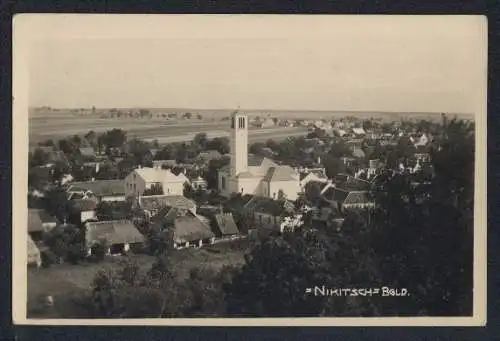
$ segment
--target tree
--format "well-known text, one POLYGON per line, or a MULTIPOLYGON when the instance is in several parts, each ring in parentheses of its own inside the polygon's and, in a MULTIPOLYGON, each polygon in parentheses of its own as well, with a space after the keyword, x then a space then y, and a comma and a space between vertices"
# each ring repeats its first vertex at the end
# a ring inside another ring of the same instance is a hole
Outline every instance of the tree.
POLYGON ((56 255, 62 259, 65 259, 73 263, 77 263, 81 261, 85 258, 84 237, 82 230, 78 229, 75 225, 67 224, 55 228, 48 232, 44 237, 44 242, 56 255))
POLYGON ((305 198, 310 202, 314 204, 317 204, 320 198, 321 189, 320 185, 316 182, 310 182, 305 185, 305 198))
MULTIPOLYGON (((344 242, 337 235, 319 231, 313 231, 301 229, 294 232, 289 232, 279 237, 272 237, 257 244, 246 258, 245 264, 234 276, 231 283, 225 286, 228 313, 243 316, 276 317, 299 317, 327 315, 343 315, 349 310, 349 302, 344 302, 337 300, 327 305, 328 301, 325 297, 315 296, 307 293, 305 288, 310 288, 316 285, 320 286, 326 283, 331 287, 344 286, 349 283, 352 276, 357 276, 363 270, 354 259, 364 249, 362 245, 357 245, 357 238, 349 238, 344 242), (336 309, 333 314, 331 310, 332 305, 336 309)), ((362 309, 364 313, 369 312, 371 307, 366 302, 362 309)))
POLYGON ((104 140, 104 144, 105 144, 107 148, 115 148, 122 147, 126 141, 127 137, 126 138, 126 134, 123 130, 115 128, 105 133, 103 138, 104 140))
POLYGON ((398 309, 401 314, 416 312, 424 315, 439 316, 466 315, 472 312, 473 218, 473 193, 474 137, 469 125, 461 121, 448 121, 444 119, 441 125, 442 135, 432 157, 436 174, 429 189, 423 192, 411 184, 412 178, 408 175, 396 175, 385 180, 384 190, 377 195, 378 208, 374 217, 373 227, 376 232, 374 248, 381 259, 385 278, 397 286, 407 288, 411 294, 406 304, 398 309))
POLYGON ((49 190, 45 194, 45 207, 48 212, 52 215, 56 217, 60 220, 64 220, 69 218, 70 212, 70 208, 66 192, 63 188, 56 187, 49 190))
POLYGON ((201 150, 205 150, 206 147, 208 142, 207 135, 206 133, 197 133, 194 137, 193 139, 193 143, 197 148, 201 150))
POLYGON ((216 137, 216 138, 209 140, 208 141, 206 147, 207 149, 216 150, 223 155, 229 153, 230 151, 229 143, 229 139, 226 137, 216 137))
POLYGON ((36 148, 29 156, 29 161, 30 167, 34 167, 46 164, 49 160, 49 158, 48 154, 44 152, 41 148, 36 148))
POLYGON ((91 130, 84 136, 85 139, 91 147, 95 148, 98 147, 98 136, 95 132, 91 130))

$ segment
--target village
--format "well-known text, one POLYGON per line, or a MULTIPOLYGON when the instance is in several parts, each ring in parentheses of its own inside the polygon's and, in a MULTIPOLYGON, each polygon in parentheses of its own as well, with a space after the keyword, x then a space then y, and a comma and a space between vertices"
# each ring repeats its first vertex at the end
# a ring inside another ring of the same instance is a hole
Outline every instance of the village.
MULTIPOLYGON (((228 153, 223 141, 214 149, 201 149, 195 157, 187 160, 158 159, 170 147, 145 149, 142 164, 133 165, 128 174, 109 169, 128 156, 127 145, 110 147, 104 146, 99 152, 89 143, 85 147, 82 140, 75 152, 77 159, 61 150, 65 146, 40 146, 33 149, 30 158, 38 161, 29 172, 39 179, 45 174, 45 182, 37 180, 37 186, 30 186, 30 203, 28 219, 29 263, 38 266, 54 261, 61 262, 68 258, 68 254, 55 253, 44 241, 55 231, 77 228, 84 236, 81 240, 87 257, 95 256, 105 244, 104 255, 122 254, 149 244, 151 235, 161 235, 172 226, 174 233, 169 237, 175 249, 208 245, 246 237, 255 233, 279 233, 297 228, 303 224, 306 215, 318 223, 335 221, 340 227, 345 210, 373 208, 374 204, 371 191, 378 175, 387 170, 384 151, 399 146, 406 140, 406 155, 400 155, 395 171, 415 174, 415 179, 422 181, 432 174, 429 150, 433 135, 415 128, 406 132, 399 121, 381 128, 379 122, 369 122, 369 130, 352 120, 306 122, 312 131, 304 139, 291 139, 281 144, 300 144, 297 149, 298 155, 284 155, 277 141, 270 140, 266 145, 257 143, 248 147, 247 115, 235 112, 231 119, 232 134, 228 153), (334 221, 327 218, 335 215, 334 221)), ((202 133, 192 142, 210 147, 210 141, 205 141, 202 133)))
POLYGON ((358 119, 350 117, 329 121, 323 119, 310 122, 303 120, 280 122, 269 117, 268 124, 303 124, 309 128, 304 137, 290 137, 286 140, 248 143, 248 126, 257 123, 246 114, 237 110, 229 116, 230 138, 209 138, 199 132, 191 142, 163 145, 127 138, 126 132, 116 129, 100 134, 90 132, 84 136, 71 136, 56 143, 47 140, 30 150, 28 209, 28 266, 35 272, 56 271, 63 263, 65 271, 72 265, 76 272, 81 264, 103 262, 109 258, 142 255, 149 257, 192 249, 232 249, 236 245, 242 257, 256 241, 306 228, 340 232, 347 215, 352 211, 367 217, 376 206, 375 195, 388 175, 401 174, 412 177, 412 185, 423 187, 431 181, 433 174, 431 155, 434 134, 439 134, 438 126, 423 120, 384 121, 380 119, 358 119))

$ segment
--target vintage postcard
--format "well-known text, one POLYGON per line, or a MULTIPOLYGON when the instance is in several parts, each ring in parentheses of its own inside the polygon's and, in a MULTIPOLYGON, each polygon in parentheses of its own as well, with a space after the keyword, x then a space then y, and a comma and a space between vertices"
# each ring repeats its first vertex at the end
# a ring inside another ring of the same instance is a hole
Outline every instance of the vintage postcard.
POLYGON ((487 20, 477 16, 123 15, 23 14, 13 18, 13 317, 15 324, 88 325, 329 326, 478 326, 486 324, 486 148, 487 20))

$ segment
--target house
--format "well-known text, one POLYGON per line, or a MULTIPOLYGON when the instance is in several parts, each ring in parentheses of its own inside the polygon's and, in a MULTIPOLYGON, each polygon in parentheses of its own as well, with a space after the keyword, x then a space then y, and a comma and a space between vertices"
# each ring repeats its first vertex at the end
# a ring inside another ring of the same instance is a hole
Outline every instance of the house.
POLYGON ((302 173, 300 175, 300 186, 303 192, 304 191, 305 187, 309 182, 313 181, 317 182, 324 183, 328 182, 328 177, 322 172, 314 171, 310 171, 312 172, 302 173))
POLYGON ((254 224, 262 228, 271 230, 280 231, 281 229, 281 224, 283 223, 286 216, 293 217, 294 204, 287 200, 275 200, 268 197, 255 196, 243 207, 244 215, 254 224))
POLYGON ((125 181, 120 179, 116 180, 97 180, 82 182, 74 182, 70 184, 67 190, 70 201, 72 198, 81 199, 96 199, 100 202, 105 201, 125 201, 125 181))
POLYGON ((84 223, 90 220, 96 220, 96 215, 97 201, 94 199, 71 199, 70 202, 70 220, 76 224, 80 223, 84 223))
POLYGON ((415 147, 424 146, 425 146, 430 142, 430 138, 427 136, 428 135, 424 133, 419 136, 412 136, 411 135, 410 140, 414 145, 415 147))
POLYGON ((166 239, 169 239, 175 249, 179 249, 189 247, 201 247, 205 245, 213 244, 215 240, 215 235, 208 224, 204 222, 195 214, 192 211, 179 209, 172 207, 164 207, 152 218, 152 223, 153 229, 157 231, 159 235, 166 239))
POLYGON ((170 195, 183 195, 185 179, 174 174, 169 170, 158 168, 141 167, 134 170, 125 178, 125 192, 127 197, 132 196, 138 197, 143 195, 146 190, 150 190, 154 187, 162 188, 163 194, 170 195))
POLYGON ((84 162, 82 166, 83 168, 92 169, 95 174, 99 173, 100 169, 104 167, 106 164, 106 162, 104 161, 86 161, 88 162, 84 162))
POLYGON ((41 253, 39 249, 29 234, 27 236, 27 265, 29 266, 33 266, 40 267, 42 263, 41 254, 41 253))
POLYGON ((94 151, 93 147, 83 147, 78 149, 80 155, 88 159, 94 159, 96 156, 95 149, 94 151))
POLYGON ((45 232, 39 215, 37 211, 29 209, 28 212, 28 227, 27 225, 29 235, 33 237, 33 238, 37 240, 41 240, 43 237, 44 232, 45 232))
POLYGON ((359 139, 351 139, 353 140, 349 140, 347 143, 352 153, 355 158, 363 158, 365 157, 365 153, 362 148, 363 144, 363 140, 359 139))
POLYGON ((137 201, 137 205, 140 209, 144 211, 146 215, 150 218, 158 214, 161 209, 165 207, 170 208, 175 208, 179 210, 183 210, 193 212, 191 213, 196 214, 196 204, 194 201, 187 198, 183 196, 175 195, 154 195, 152 196, 140 196, 137 201))
POLYGON ((85 236, 87 255, 90 256, 95 253, 96 247, 103 244, 107 246, 106 254, 111 255, 125 253, 129 251, 131 246, 137 246, 145 242, 145 237, 137 230, 132 222, 127 220, 115 220, 113 221, 101 221, 89 222, 85 224, 85 236))
POLYGON ((323 200, 330 204, 334 207, 336 207, 342 212, 349 211, 347 210, 360 208, 363 209, 372 208, 376 206, 373 198, 369 191, 357 190, 352 190, 348 189, 338 188, 334 186, 331 186, 326 188, 321 195, 322 195, 323 200))
POLYGON ((42 209, 35 209, 31 208, 27 210, 29 219, 28 222, 30 230, 36 233, 37 231, 45 233, 51 230, 56 227, 59 223, 58 219, 49 214, 48 212, 42 209), (39 228, 41 223, 41 229, 39 228))
POLYGON ((230 164, 220 169, 218 173, 218 188, 219 192, 222 196, 229 197, 234 193, 248 194, 276 198, 282 195, 291 200, 296 200, 300 191, 299 175, 292 167, 285 165, 279 165, 266 157, 253 155, 248 153, 248 119, 246 115, 235 112, 231 118, 231 159, 230 164))
POLYGON ((239 235, 240 233, 233 216, 232 213, 216 213, 213 217, 212 222, 213 220, 212 226, 214 227, 214 231, 215 235, 219 238, 229 238, 234 237, 239 235))
POLYGON ((205 191, 207 188, 208 184, 206 180, 202 177, 199 174, 197 177, 189 180, 189 182, 193 190, 198 191, 205 191))
POLYGON ((356 127, 352 128, 352 130, 353 134, 357 137, 364 137, 366 134, 365 130, 361 127, 356 127))
POLYGON ((162 168, 171 169, 177 166, 178 164, 176 160, 154 160, 152 161, 153 165, 153 168, 162 168))
POLYGON ((274 127, 275 125, 275 121, 271 118, 267 118, 257 124, 261 128, 267 128, 274 127))

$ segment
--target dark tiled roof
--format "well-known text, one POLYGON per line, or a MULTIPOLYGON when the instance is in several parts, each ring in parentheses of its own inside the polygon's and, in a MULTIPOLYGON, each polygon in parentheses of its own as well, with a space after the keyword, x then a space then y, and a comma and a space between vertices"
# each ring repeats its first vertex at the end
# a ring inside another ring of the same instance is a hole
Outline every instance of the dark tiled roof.
POLYGON ((82 182, 76 182, 72 183, 68 189, 69 192, 84 191, 91 191, 94 195, 99 196, 125 195, 125 184, 124 180, 94 180, 96 181, 82 182))
POLYGON ((345 198, 344 204, 366 204, 371 203, 373 202, 373 198, 371 196, 369 192, 365 191, 352 191, 354 192, 350 192, 346 199, 345 198))
POLYGON ((215 217, 215 222, 217 227, 220 231, 222 235, 232 235, 240 233, 235 222, 232 214, 230 213, 223 213, 221 214, 216 214, 215 217))
POLYGON ((256 167, 261 166, 265 158, 265 157, 252 154, 248 154, 248 166, 251 167, 256 167))
POLYGON ((144 242, 145 239, 143 235, 137 230, 132 222, 127 220, 116 220, 114 221, 108 221, 92 222, 87 224, 87 232, 86 237, 88 243, 96 242, 105 239, 110 244, 137 243, 144 242))
POLYGON ((344 202, 345 200, 348 196, 349 192, 344 190, 339 189, 334 187, 330 187, 323 193, 323 197, 327 200, 331 201, 344 202))
POLYGON ((157 195, 153 196, 147 196, 139 198, 139 204, 141 208, 147 211, 157 210, 164 207, 171 207, 188 210, 196 207, 195 202, 183 196, 157 195))
POLYGON ((253 212, 263 213, 266 214, 270 214, 274 216, 279 216, 287 211, 286 207, 293 207, 293 205, 285 201, 284 206, 281 201, 275 200, 265 197, 255 196, 245 205, 244 209, 253 212))
POLYGON ((275 167, 271 167, 266 174, 263 179, 265 181, 284 181, 295 180, 294 175, 296 174, 294 170, 289 166, 277 166, 275 167))
POLYGON ((42 224, 49 223, 59 223, 58 219, 50 215, 49 213, 42 209, 29 209, 29 214, 35 215, 39 215, 38 216, 42 224))
POLYGON ((183 216, 179 216, 175 218, 173 223, 174 229, 174 241, 178 243, 182 243, 196 241, 202 239, 206 239, 211 238, 215 236, 208 225, 204 223, 197 217, 191 214, 183 216))

